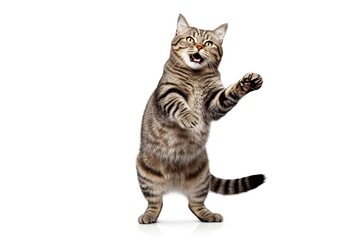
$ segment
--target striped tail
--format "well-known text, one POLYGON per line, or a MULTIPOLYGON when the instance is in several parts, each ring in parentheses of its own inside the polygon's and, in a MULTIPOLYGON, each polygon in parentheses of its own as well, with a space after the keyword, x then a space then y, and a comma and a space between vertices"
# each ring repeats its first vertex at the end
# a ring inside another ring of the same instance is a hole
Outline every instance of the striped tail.
POLYGON ((231 195, 249 191, 256 188, 260 185, 265 182, 265 176, 261 174, 258 174, 236 179, 223 179, 215 177, 216 176, 211 175, 211 181, 210 190, 213 192, 225 195, 231 195))

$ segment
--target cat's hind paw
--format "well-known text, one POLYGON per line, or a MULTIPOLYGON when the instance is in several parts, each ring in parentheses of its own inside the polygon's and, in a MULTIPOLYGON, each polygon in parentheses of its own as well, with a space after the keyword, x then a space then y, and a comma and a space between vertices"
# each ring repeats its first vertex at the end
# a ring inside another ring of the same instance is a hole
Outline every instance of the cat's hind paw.
POLYGON ((203 222, 222 222, 223 220, 223 218, 221 214, 216 213, 213 213, 209 214, 201 218, 198 218, 203 222))
POLYGON ((157 220, 157 216, 151 215, 153 214, 145 213, 143 215, 139 216, 138 221, 141 224, 148 224, 155 223, 157 220))

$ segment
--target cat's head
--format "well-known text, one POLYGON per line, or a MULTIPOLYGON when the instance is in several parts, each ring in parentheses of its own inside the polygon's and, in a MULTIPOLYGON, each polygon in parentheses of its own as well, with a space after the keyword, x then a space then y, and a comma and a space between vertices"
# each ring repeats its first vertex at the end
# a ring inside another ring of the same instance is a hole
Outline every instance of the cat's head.
POLYGON ((202 30, 194 27, 190 27, 183 15, 180 14, 178 18, 176 34, 172 42, 172 49, 177 56, 190 68, 194 70, 199 70, 205 68, 217 68, 221 60, 222 54, 222 44, 227 28, 227 24, 222 25, 213 30, 202 30))

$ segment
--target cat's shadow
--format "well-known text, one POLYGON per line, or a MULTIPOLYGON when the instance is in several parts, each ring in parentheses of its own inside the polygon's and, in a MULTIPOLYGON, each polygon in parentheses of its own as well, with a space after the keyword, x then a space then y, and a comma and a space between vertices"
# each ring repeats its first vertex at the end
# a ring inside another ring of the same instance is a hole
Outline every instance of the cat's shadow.
POLYGON ((192 233, 193 236, 202 235, 204 235, 212 233, 219 230, 223 227, 223 223, 208 223, 198 222, 198 226, 196 228, 192 233))
POLYGON ((139 230, 144 233, 156 236, 165 236, 171 234, 177 233, 183 235, 202 236, 213 233, 219 230, 223 227, 223 223, 205 223, 194 220, 195 221, 189 221, 182 220, 178 221, 159 221, 154 224, 145 225, 139 224, 138 227, 139 230))

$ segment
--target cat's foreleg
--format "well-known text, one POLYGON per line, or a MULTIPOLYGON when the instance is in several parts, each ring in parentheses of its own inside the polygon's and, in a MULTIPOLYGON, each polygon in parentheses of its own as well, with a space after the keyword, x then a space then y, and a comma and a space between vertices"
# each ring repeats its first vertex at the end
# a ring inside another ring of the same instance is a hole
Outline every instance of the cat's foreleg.
POLYGON ((232 85, 227 88, 220 91, 215 95, 213 99, 208 100, 209 103, 208 110, 212 119, 217 120, 224 116, 228 112, 237 104, 240 99, 248 93, 255 90, 259 89, 262 85, 263 81, 261 76, 256 73, 247 73, 240 81, 232 85))
POLYGON ((178 89, 174 90, 175 89, 171 89, 166 91, 166 92, 159 96, 158 100, 160 107, 165 115, 167 115, 169 119, 177 123, 180 127, 184 129, 188 128, 192 128, 198 125, 199 121, 199 116, 193 112, 189 106, 186 101, 187 97, 186 93, 185 93, 178 89))

